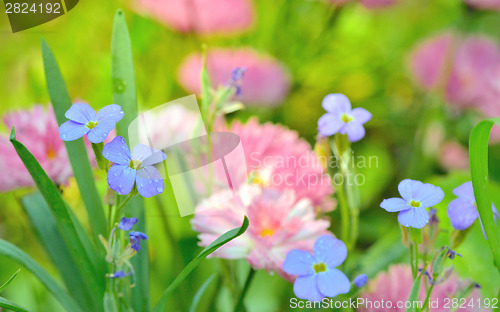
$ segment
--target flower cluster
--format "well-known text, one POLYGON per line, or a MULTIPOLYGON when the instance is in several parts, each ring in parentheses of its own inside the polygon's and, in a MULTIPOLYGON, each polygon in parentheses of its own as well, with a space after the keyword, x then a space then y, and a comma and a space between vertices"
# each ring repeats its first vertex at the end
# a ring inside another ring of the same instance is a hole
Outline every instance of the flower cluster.
POLYGON ((138 218, 129 218, 123 217, 117 226, 120 230, 125 232, 129 231, 128 235, 129 240, 125 247, 122 246, 121 235, 116 232, 116 227, 113 228, 107 241, 101 234, 99 237, 106 251, 106 261, 120 270, 106 275, 110 278, 122 278, 133 275, 135 285, 135 274, 134 269, 129 260, 134 255, 141 250, 140 241, 149 239, 146 234, 139 232, 131 231, 132 227, 138 222, 138 218), (124 273, 124 265, 130 272, 124 273))

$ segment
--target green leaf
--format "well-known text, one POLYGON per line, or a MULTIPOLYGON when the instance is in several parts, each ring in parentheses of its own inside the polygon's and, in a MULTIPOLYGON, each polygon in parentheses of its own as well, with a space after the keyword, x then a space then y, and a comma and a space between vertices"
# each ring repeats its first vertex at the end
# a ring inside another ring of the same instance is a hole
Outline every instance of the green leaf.
POLYGON ((83 311, 66 291, 60 287, 58 283, 50 276, 48 272, 44 269, 26 253, 14 245, 4 240, 0 239, 0 254, 15 261, 34 274, 57 299, 67 311, 82 312, 83 311))
POLYGON ((82 243, 81 236, 75 226, 75 219, 62 198, 61 194, 57 188, 47 175, 34 156, 23 144, 16 140, 14 129, 11 133, 10 140, 19 156, 30 174, 43 197, 50 208, 58 229, 74 261, 80 272, 85 279, 85 285, 93 294, 94 298, 101 303, 105 285, 104 275, 100 274, 100 271, 94 266, 90 256, 88 255, 86 246, 82 243))
POLYGON ((489 190, 488 171, 488 144, 490 132, 494 124, 500 125, 500 118, 493 118, 479 122, 471 131, 469 143, 469 150, 471 174, 472 182, 477 206, 481 221, 483 225, 491 251, 493 255, 495 265, 500 273, 500 232, 495 223, 489 190))
MULTIPOLYGON (((117 123, 117 135, 121 135, 128 144, 128 137, 129 125, 138 115, 138 110, 136 98, 136 91, 131 43, 129 34, 124 14, 122 10, 117 10, 114 17, 111 44, 111 64, 113 88, 113 97, 114 103, 120 105, 125 114, 123 119, 117 123)), ((134 257, 131 262, 134 267, 137 276, 136 285, 132 290, 132 308, 136 311, 150 311, 149 292, 148 249, 146 244, 141 252, 134 257)), ((135 227, 137 231, 146 232, 144 206, 144 202, 142 197, 137 196, 129 202, 125 208, 129 214, 139 219, 135 227)))
POLYGON ((114 312, 118 311, 115 298, 113 294, 109 292, 106 292, 104 295, 104 311, 107 312, 114 312))
POLYGON ((410 307, 406 309, 406 312, 416 312, 418 307, 416 303, 421 302, 419 299, 420 288, 421 284, 421 274, 417 276, 413 282, 413 284, 408 297, 407 302, 411 303, 410 307))
POLYGON ((2 292, 16 277, 19 273, 21 269, 18 269, 4 284, 0 286, 0 292, 2 292))
MULTIPOLYGON (((98 242, 98 234, 106 235, 106 223, 103 206, 97 190, 91 166, 89 160, 86 148, 82 139, 77 140, 65 142, 65 144, 74 176, 87 211, 88 217, 92 220, 91 225, 93 232, 94 242, 98 242)), ((60 125, 66 121, 65 113, 71 107, 72 102, 55 57, 47 42, 42 38, 41 42, 43 62, 44 62, 46 80, 47 86, 58 124, 60 125)))
POLYGON ((194 296, 190 307, 189 310, 189 312, 195 312, 198 305, 203 295, 208 287, 211 283, 216 277, 217 275, 214 273, 203 283, 194 296))
POLYGON ((217 249, 225 244, 241 235, 245 232, 248 227, 249 223, 247 217, 245 216, 242 226, 238 228, 233 229, 225 233, 219 237, 202 251, 202 252, 185 267, 172 283, 165 291, 153 311, 156 312, 160 312, 164 311, 166 300, 168 296, 173 290, 177 288, 182 281, 209 255, 217 249))
POLYGON ((8 310, 18 312, 16 311, 23 312, 27 312, 31 311, 16 304, 2 297, 0 297, 0 307, 8 310))
POLYGON ((21 201, 26 212, 29 217, 37 235, 38 235, 45 250, 60 273, 70 294, 72 295, 82 308, 89 308, 93 310, 98 310, 98 305, 88 288, 82 286, 85 282, 64 242, 64 240, 59 231, 55 220, 49 208, 42 195, 38 192, 23 197, 21 201))

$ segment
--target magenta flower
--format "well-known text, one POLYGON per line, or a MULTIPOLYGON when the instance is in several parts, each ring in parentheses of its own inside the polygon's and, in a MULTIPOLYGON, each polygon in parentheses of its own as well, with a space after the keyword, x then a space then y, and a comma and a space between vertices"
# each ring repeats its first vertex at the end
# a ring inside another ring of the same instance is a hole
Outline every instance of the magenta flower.
MULTIPOLYGON (((244 124, 236 120, 229 128, 221 128, 217 131, 228 131, 236 134, 240 137, 242 146, 244 150, 247 169, 245 173, 238 164, 228 164, 230 172, 238 172, 237 180, 234 181, 236 185, 240 185, 250 179, 250 182, 268 188, 283 191, 293 189, 297 199, 307 199, 311 201, 314 207, 324 212, 333 210, 335 206, 332 196, 334 192, 333 184, 330 176, 326 174, 323 166, 307 141, 298 137, 298 133, 280 125, 270 123, 260 124, 255 117, 244 124)), ((221 179, 226 179, 225 173, 221 172, 221 179)))
POLYGON ((331 235, 323 235, 315 242, 312 254, 307 251, 296 249, 289 251, 283 264, 283 270, 290 275, 297 275, 294 284, 294 292, 298 299, 306 299, 310 301, 320 301, 325 297, 334 297, 340 294, 348 293, 350 289, 350 284, 349 280, 345 274, 336 268, 338 266, 343 263, 347 256, 347 249, 344 243, 331 235))
POLYGON ((70 120, 62 124, 59 129, 60 138, 65 141, 72 141, 82 137, 86 134, 89 141, 93 143, 101 143, 106 139, 108 135, 115 127, 116 123, 122 119, 124 115, 124 113, 119 105, 113 104, 105 106, 96 114, 93 108, 84 103, 74 103, 71 107, 64 115, 70 120))
MULTIPOLYGON (((472 182, 469 181, 464 183, 458 187, 453 190, 453 194, 459 197, 451 201, 448 205, 447 213, 453 227, 458 230, 464 230, 471 226, 475 220, 479 218, 479 214, 477 210, 475 200, 472 182)), ((495 217, 498 218, 498 211, 492 203, 492 207, 495 217)))
MULTIPOLYGON (((28 147, 52 181, 58 184, 63 184, 67 182, 68 178, 72 176, 72 170, 64 143, 59 138, 57 122, 51 106, 46 110, 40 105, 36 105, 32 109, 26 110, 21 110, 7 114, 3 118, 6 129, 10 129, 15 126, 17 139, 28 147)), ((8 135, 0 135, 0 191, 3 192, 23 187, 31 187, 35 185, 31 176, 20 159, 10 141, 8 135)), ((86 144, 90 160, 94 159, 90 144, 86 144)))
MULTIPOLYGON (((241 89, 241 93, 237 99, 249 105, 266 106, 272 106, 279 105, 288 94, 290 87, 289 77, 287 69, 279 62, 271 56, 260 54, 249 48, 235 50, 225 49, 216 49, 212 50, 207 53, 207 66, 213 87, 225 84, 232 79, 232 74, 235 68, 246 68, 245 73, 240 85, 241 89)), ((199 93, 201 89, 199 76, 202 66, 202 58, 198 52, 187 57, 180 66, 178 73, 178 78, 182 86, 190 92, 199 93)))
MULTIPOLYGON (((363 299, 365 305, 358 307, 358 311, 363 312, 379 312, 385 310, 372 304, 383 299, 385 303, 384 307, 391 307, 390 311, 399 312, 406 312, 405 306, 397 303, 406 302, 410 293, 413 283, 411 268, 407 265, 397 264, 389 267, 387 272, 381 272, 374 278, 369 281, 363 292, 359 297, 363 299), (370 301, 371 305, 367 304, 370 301)), ((470 284, 459 280, 457 274, 453 274, 445 280, 435 284, 429 301, 445 302, 460 295, 463 289, 470 284)), ((418 300, 423 303, 426 297, 426 288, 430 285, 425 285, 427 277, 423 277, 422 284, 419 293, 418 300)), ((474 289, 465 302, 478 302, 481 297, 478 290, 474 289)), ((456 311, 489 311, 489 309, 470 308, 468 305, 463 308, 456 311)), ((449 310, 443 309, 443 305, 430 307, 430 312, 440 312, 449 310)))
POLYGON ((134 149, 132 154, 121 136, 117 136, 103 148, 103 156, 115 164, 108 170, 107 177, 109 187, 121 195, 130 194, 135 183, 139 194, 145 197, 151 197, 162 193, 164 189, 164 182, 159 172, 153 165, 163 161, 167 158, 164 153, 153 148, 139 143, 134 149))
POLYGON ((252 24, 254 17, 252 3, 250 0, 172 0, 165 1, 153 0, 137 0, 137 11, 143 11, 151 15, 160 22, 180 32, 193 32, 204 35, 217 34, 231 34, 247 30, 252 24))
POLYGON ((500 12, 500 1, 496 0, 465 0, 466 3, 478 9, 493 10, 499 10, 500 12))
POLYGON ((225 190, 216 193, 196 207, 194 217, 191 222, 194 230, 200 233, 198 236, 201 246, 207 246, 225 232, 240 225, 245 215, 249 218, 249 227, 244 234, 216 250, 212 255, 218 257, 229 259, 246 259, 254 269, 264 269, 270 272, 276 272, 289 280, 293 278, 282 270, 282 264, 288 252, 293 249, 311 250, 317 238, 328 233, 329 221, 316 218, 316 213, 310 201, 305 199, 299 200, 293 190, 279 191, 261 187, 257 185, 247 185, 238 190, 238 197, 233 197, 233 191, 225 190))
POLYGON ((399 183, 398 189, 402 198, 394 198, 384 199, 379 206, 389 212, 399 212, 398 219, 400 224, 406 227, 418 228, 419 229, 424 227, 429 222, 429 214, 425 208, 431 207, 441 202, 444 197, 444 193, 440 187, 437 187, 431 184, 425 184, 419 181, 406 179, 399 183))
POLYGON ((318 121, 318 129, 321 135, 326 136, 330 136, 337 133, 343 134, 347 134, 349 141, 354 142, 361 140, 365 136, 365 131, 363 124, 370 120, 372 116, 371 113, 363 108, 357 108, 351 109, 351 104, 348 98, 342 94, 329 94, 323 99, 322 106, 327 112, 318 121))

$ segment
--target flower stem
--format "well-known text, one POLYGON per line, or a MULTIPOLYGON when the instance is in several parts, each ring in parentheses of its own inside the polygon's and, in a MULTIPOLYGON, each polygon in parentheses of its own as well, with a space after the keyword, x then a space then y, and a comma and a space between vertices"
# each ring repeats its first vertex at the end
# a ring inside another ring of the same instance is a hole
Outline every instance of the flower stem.
POLYGON ((243 304, 244 298, 249 288, 255 274, 255 270, 252 268, 251 267, 247 277, 243 288, 241 292, 238 300, 235 306, 234 311, 234 312, 238 312, 242 310, 245 310, 243 304))
POLYGON ((125 200, 118 204, 117 202, 117 207, 115 211, 114 219, 114 223, 117 223, 120 217, 122 211, 124 207, 134 196, 136 194, 132 192, 125 198, 125 200))
POLYGON ((422 311, 429 310, 428 303, 430 299, 430 297, 434 287, 434 283, 432 283, 427 293, 424 303, 422 307, 422 311))

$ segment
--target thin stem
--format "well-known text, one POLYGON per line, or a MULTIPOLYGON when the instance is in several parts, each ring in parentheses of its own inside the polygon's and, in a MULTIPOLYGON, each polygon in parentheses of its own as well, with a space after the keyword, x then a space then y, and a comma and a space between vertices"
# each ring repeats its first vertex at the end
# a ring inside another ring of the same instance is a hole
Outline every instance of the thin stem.
POLYGON ((428 303, 430 299, 430 297, 434 287, 434 283, 432 283, 427 293, 424 303, 422 307, 422 311, 429 310, 428 303))
POLYGON ((236 306, 235 304, 234 312, 238 312, 242 310, 242 308, 244 309, 243 303, 244 299, 245 296, 249 288, 255 274, 255 270, 252 268, 251 268, 246 279, 245 283, 238 300, 236 306))
POLYGON ((114 219, 114 223, 117 223, 120 217, 121 213, 123 209, 129 201, 133 198, 135 194, 134 193, 130 193, 125 199, 124 201, 119 204, 117 202, 117 207, 115 211, 114 219))
POLYGON ((409 246, 410 250, 410 265, 412 272, 412 277, 414 281, 416 277, 417 276, 417 272, 415 271, 414 260, 415 262, 414 255, 414 246, 413 242, 410 242, 409 246))
POLYGON ((339 202, 341 219, 341 233, 342 241, 348 243, 349 240, 350 226, 349 207, 346 198, 344 187, 344 182, 337 184, 336 190, 337 192, 337 197, 339 202))

